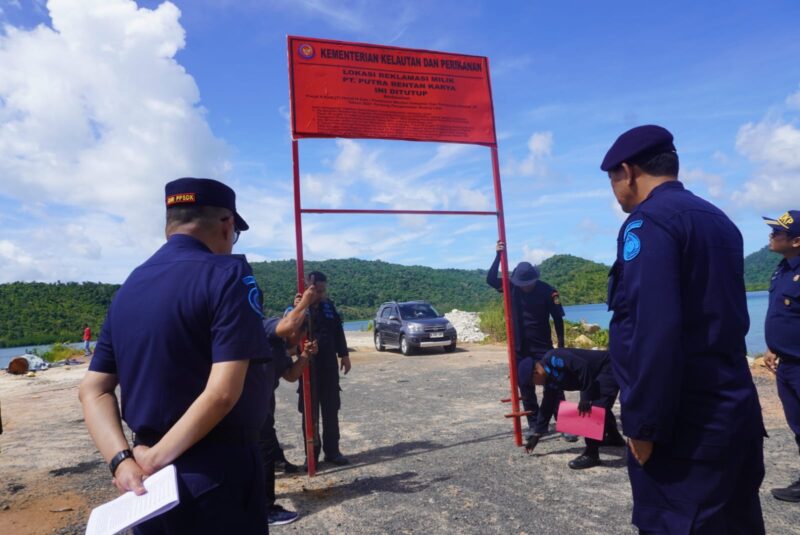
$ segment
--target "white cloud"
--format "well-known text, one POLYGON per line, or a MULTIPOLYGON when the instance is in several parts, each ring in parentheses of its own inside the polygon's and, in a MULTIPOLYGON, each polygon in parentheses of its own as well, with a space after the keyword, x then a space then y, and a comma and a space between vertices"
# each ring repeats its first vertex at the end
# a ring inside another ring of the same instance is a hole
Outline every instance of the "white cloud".
POLYGON ((800 110, 800 89, 798 91, 790 95, 786 99, 786 105, 791 109, 800 110))
POLYGON ((624 222, 628 218, 628 214, 624 212, 624 211, 615 198, 611 203, 611 207, 613 212, 616 217, 620 222, 624 222))
POLYGON ((724 180, 722 176, 715 174, 706 172, 697 168, 680 173, 680 179, 688 185, 697 184, 704 184, 710 196, 717 199, 723 197, 724 191, 724 180))
POLYGON ((556 254, 556 252, 551 250, 544 249, 538 248, 530 248, 526 243, 523 247, 523 260, 530 262, 532 264, 537 265, 556 254))
POLYGON ((504 169, 504 174, 512 176, 543 176, 547 174, 547 169, 546 162, 552 154, 553 142, 553 136, 552 132, 547 131, 543 132, 534 132, 529 139, 527 143, 527 155, 520 161, 510 158, 504 169))
MULTIPOLYGON (((404 34, 409 25, 418 17, 412 3, 407 1, 397 1, 388 3, 377 0, 342 0, 335 2, 327 0, 273 0, 273 4, 280 6, 292 13, 303 13, 303 21, 307 23, 308 18, 314 18, 325 25, 343 31, 375 37, 381 36, 382 42, 392 43, 404 34)), ((261 0, 251 3, 254 8, 260 9, 267 3, 261 0)), ((238 0, 230 3, 236 7, 243 2, 238 0)))
MULTIPOLYGON (((784 210, 790 207, 800 205, 800 190, 797 186, 800 182, 800 129, 797 125, 799 117, 795 110, 787 109, 785 116, 773 110, 757 123, 747 123, 740 128, 736 140, 736 149, 754 164, 753 177, 744 184, 741 190, 734 192, 733 198, 737 203, 764 209, 784 210)), ((787 98, 787 104, 793 104, 800 100, 800 93, 796 93, 787 98)))
POLYGON ((112 236, 136 257, 152 249, 153 243, 163 239, 163 184, 179 176, 223 176, 230 168, 225 144, 213 135, 206 121, 206 112, 199 104, 199 91, 193 79, 173 57, 186 41, 176 5, 166 1, 153 10, 139 8, 130 0, 53 0, 47 5, 53 28, 41 25, 27 32, 7 25, 0 37, 0 162, 0 176, 4 177, 2 195, 19 202, 38 203, 41 216, 25 222, 14 238, 17 258, 34 258, 32 265, 18 260, 16 276, 0 273, 0 280, 31 279, 57 280, 72 272, 79 279, 91 274, 98 259, 113 273, 132 255, 112 256, 113 248, 89 244, 99 235, 112 236), (44 261, 30 251, 54 250, 66 247, 70 254, 44 261), (73 211, 74 225, 52 214, 73 211), (25 233, 44 237, 33 250, 25 233), (87 219, 104 223, 105 229, 84 226, 87 219))
POLYGON ((561 204, 573 202, 582 199, 607 198, 612 194, 610 188, 590 190, 583 190, 554 194, 550 194, 542 195, 533 202, 532 206, 536 207, 548 205, 561 204))

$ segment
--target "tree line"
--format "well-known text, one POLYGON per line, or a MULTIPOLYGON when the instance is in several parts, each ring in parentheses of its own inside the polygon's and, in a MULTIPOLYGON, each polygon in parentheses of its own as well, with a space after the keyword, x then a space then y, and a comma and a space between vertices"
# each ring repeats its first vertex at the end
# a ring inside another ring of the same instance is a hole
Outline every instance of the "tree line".
MULTIPOLYGON (((330 295, 345 320, 371 319, 382 302, 423 299, 430 301, 441 314, 455 308, 472 311, 485 310, 501 302, 501 295, 485 283, 486 269, 437 269, 421 266, 406 266, 379 261, 352 259, 305 262, 305 273, 316 269, 328 275, 330 295)), ((81 340, 83 323, 90 324, 96 337, 99 332, 111 300, 119 285, 87 282, 27 283, 0 284, 0 347, 9 347, 81 340)), ((542 279, 558 289, 564 305, 605 302, 609 266, 570 255, 556 255, 539 264, 542 279)), ((266 315, 280 315, 291 302, 296 289, 296 264, 294 260, 252 263, 253 271, 264 294, 264 303, 266 315)), ((765 248, 745 258, 745 276, 748 290, 762 290, 768 287, 770 277, 781 257, 765 248)), ((488 267, 492 260, 489 256, 486 263, 488 267)))

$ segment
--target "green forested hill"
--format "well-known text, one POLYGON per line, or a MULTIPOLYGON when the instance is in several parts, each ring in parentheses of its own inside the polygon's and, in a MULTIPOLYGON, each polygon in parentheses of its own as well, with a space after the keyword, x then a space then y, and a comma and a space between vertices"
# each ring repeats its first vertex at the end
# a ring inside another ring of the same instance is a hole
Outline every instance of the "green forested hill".
MULTIPOLYGON (((330 293, 346 320, 372 318, 379 304, 388 300, 428 299, 443 313, 454 308, 465 310, 480 310, 501 299, 500 295, 485 284, 486 270, 436 269, 419 266, 405 266, 378 261, 344 259, 306 263, 306 271, 319 270, 328 274, 330 293)), ((118 285, 95 283, 13 283, 0 285, 0 347, 80 340, 82 325, 88 322, 96 335, 99 331, 108 306, 118 285)), ((565 305, 601 302, 605 301, 608 266, 570 255, 558 255, 545 260, 540 266, 542 279, 557 288, 565 305)), ((254 272, 264 293, 267 314, 281 314, 295 293, 295 261, 273 261, 253 263, 254 272)), ((749 290, 765 289, 779 257, 763 248, 745 259, 746 279, 749 290)))
POLYGON ((0 285, 0 347, 43 344, 61 341, 79 341, 82 336, 84 323, 89 324, 95 333, 103 321, 105 314, 118 285, 95 283, 27 283, 18 282, 0 285))
POLYGON ((745 282, 748 291, 768 290, 770 279, 778 264, 781 260, 782 256, 769 250, 767 245, 761 249, 745 257, 744 263, 745 267, 745 282))
MULTIPOLYGON (((329 293, 345 319, 371 319, 380 303, 391 300, 427 299, 442 312, 455 308, 467 310, 477 310, 498 296, 497 292, 485 284, 485 271, 477 270, 437 269, 419 266, 405 266, 378 261, 369 261, 354 259, 305 262, 305 273, 315 270, 323 271, 328 278, 329 293)), ((294 260, 253 263, 254 273, 264 294, 265 306, 268 314, 282 313, 291 300, 296 290, 296 264, 294 260)))
POLYGON ((605 265, 570 255, 556 255, 540 263, 541 278, 559 291, 562 303, 568 305, 605 302, 606 298, 609 267, 605 265))

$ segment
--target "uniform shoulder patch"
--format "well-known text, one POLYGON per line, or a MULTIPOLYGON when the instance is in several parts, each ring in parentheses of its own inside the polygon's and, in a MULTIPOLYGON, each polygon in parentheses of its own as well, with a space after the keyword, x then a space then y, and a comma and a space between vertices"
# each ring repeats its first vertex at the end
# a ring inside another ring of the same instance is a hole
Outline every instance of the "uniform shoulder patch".
POLYGON ((643 226, 643 220, 638 219, 629 223, 626 227, 623 234, 623 258, 626 262, 632 260, 638 256, 641 250, 641 242, 638 236, 631 231, 635 230, 643 226))
POLYGON ((261 309, 259 301, 260 293, 255 277, 251 275, 242 278, 242 282, 249 287, 247 298, 249 304, 251 308, 260 318, 264 319, 265 315, 261 309))

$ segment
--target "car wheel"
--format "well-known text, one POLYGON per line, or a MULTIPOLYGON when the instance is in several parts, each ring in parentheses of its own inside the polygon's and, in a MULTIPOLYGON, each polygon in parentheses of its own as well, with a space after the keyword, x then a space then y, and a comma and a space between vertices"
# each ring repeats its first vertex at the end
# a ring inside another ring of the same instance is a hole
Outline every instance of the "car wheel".
POLYGON ((449 353, 451 353, 455 351, 457 344, 455 340, 449 345, 443 347, 444 352, 449 353))
POLYGON ((401 335, 400 342, 400 349, 402 354, 406 356, 413 354, 413 350, 407 339, 404 335, 401 335))
POLYGON ((382 338, 379 332, 376 331, 374 335, 374 341, 375 349, 380 352, 385 350, 385 347, 383 343, 382 338))

